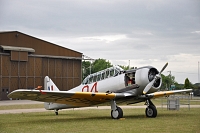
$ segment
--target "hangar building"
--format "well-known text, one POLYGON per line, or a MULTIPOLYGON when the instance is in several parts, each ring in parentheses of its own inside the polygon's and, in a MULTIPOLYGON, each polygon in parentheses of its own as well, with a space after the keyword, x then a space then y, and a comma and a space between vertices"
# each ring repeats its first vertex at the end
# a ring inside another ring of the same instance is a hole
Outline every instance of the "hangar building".
POLYGON ((68 90, 80 84, 82 79, 81 80, 82 75, 81 71, 82 65, 82 53, 66 48, 57 45, 34 37, 28 35, 17 31, 13 31, 9 32, 0 32, 0 100, 7 100, 7 94, 14 90, 19 89, 33 89, 39 86, 43 86, 44 82, 44 77, 48 75, 54 82, 60 90, 68 90))

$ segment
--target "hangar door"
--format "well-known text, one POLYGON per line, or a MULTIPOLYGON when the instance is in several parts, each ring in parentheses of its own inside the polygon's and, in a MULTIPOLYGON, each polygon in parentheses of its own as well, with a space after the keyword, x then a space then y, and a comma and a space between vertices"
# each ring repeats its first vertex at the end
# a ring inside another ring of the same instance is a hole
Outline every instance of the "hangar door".
POLYGON ((81 82, 81 59, 56 58, 37 56, 29 56, 26 58, 21 58, 12 57, 12 54, 1 54, 0 57, 0 100, 7 100, 7 94, 14 90, 19 89, 33 89, 40 85, 44 86, 43 81, 45 76, 49 76, 55 83, 60 90, 68 90, 74 87, 79 85, 81 82))

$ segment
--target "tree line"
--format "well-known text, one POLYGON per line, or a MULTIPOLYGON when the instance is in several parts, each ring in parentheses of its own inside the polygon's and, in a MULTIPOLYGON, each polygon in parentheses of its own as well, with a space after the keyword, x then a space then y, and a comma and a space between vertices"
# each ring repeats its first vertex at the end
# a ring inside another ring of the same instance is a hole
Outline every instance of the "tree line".
MULTIPOLYGON (((190 79, 186 78, 184 84, 180 84, 175 80, 175 76, 171 75, 172 74, 166 75, 161 74, 162 78, 162 85, 160 89, 161 90, 179 90, 184 88, 187 89, 191 88, 194 89, 200 89, 200 84, 193 84, 188 80, 190 79)), ((105 69, 113 66, 110 62, 104 59, 97 59, 93 61, 83 61, 82 64, 82 73, 83 79, 88 76, 88 75, 105 69)), ((126 66, 118 65, 125 70, 136 68, 138 67, 134 67, 126 66)))

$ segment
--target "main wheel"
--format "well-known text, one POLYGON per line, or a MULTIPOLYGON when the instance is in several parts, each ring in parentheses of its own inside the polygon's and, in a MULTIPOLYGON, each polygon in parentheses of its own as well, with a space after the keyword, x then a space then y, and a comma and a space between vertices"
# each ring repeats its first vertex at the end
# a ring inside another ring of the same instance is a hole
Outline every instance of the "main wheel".
POLYGON ((119 107, 118 106, 116 110, 112 110, 111 113, 111 117, 114 119, 119 119, 123 117, 123 110, 119 107))
POLYGON ((157 115, 157 110, 155 106, 151 105, 150 105, 146 108, 146 112, 145 110, 146 114, 146 116, 151 118, 155 118, 157 115))

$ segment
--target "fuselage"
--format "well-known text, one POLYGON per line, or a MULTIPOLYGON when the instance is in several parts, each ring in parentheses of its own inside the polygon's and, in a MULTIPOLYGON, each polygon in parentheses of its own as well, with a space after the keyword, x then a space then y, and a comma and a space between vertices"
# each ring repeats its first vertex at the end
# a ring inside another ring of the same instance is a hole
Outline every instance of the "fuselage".
MULTIPOLYGON (((158 72, 154 67, 149 66, 136 69, 132 69, 125 71, 122 69, 118 67, 112 67, 101 71, 90 75, 88 76, 84 79, 82 84, 68 91, 79 92, 96 92, 94 93, 103 92, 127 92, 132 94, 136 96, 141 94, 145 87, 153 78, 158 72)), ((160 87, 162 82, 161 83, 161 79, 158 80, 152 87, 149 92, 150 93, 157 91, 160 87)))
POLYGON ((114 77, 110 77, 106 79, 94 82, 87 84, 82 84, 70 90, 70 91, 77 92, 97 92, 95 93, 100 92, 114 92, 123 88, 125 88, 124 78, 125 74, 121 74, 119 75, 114 77))

